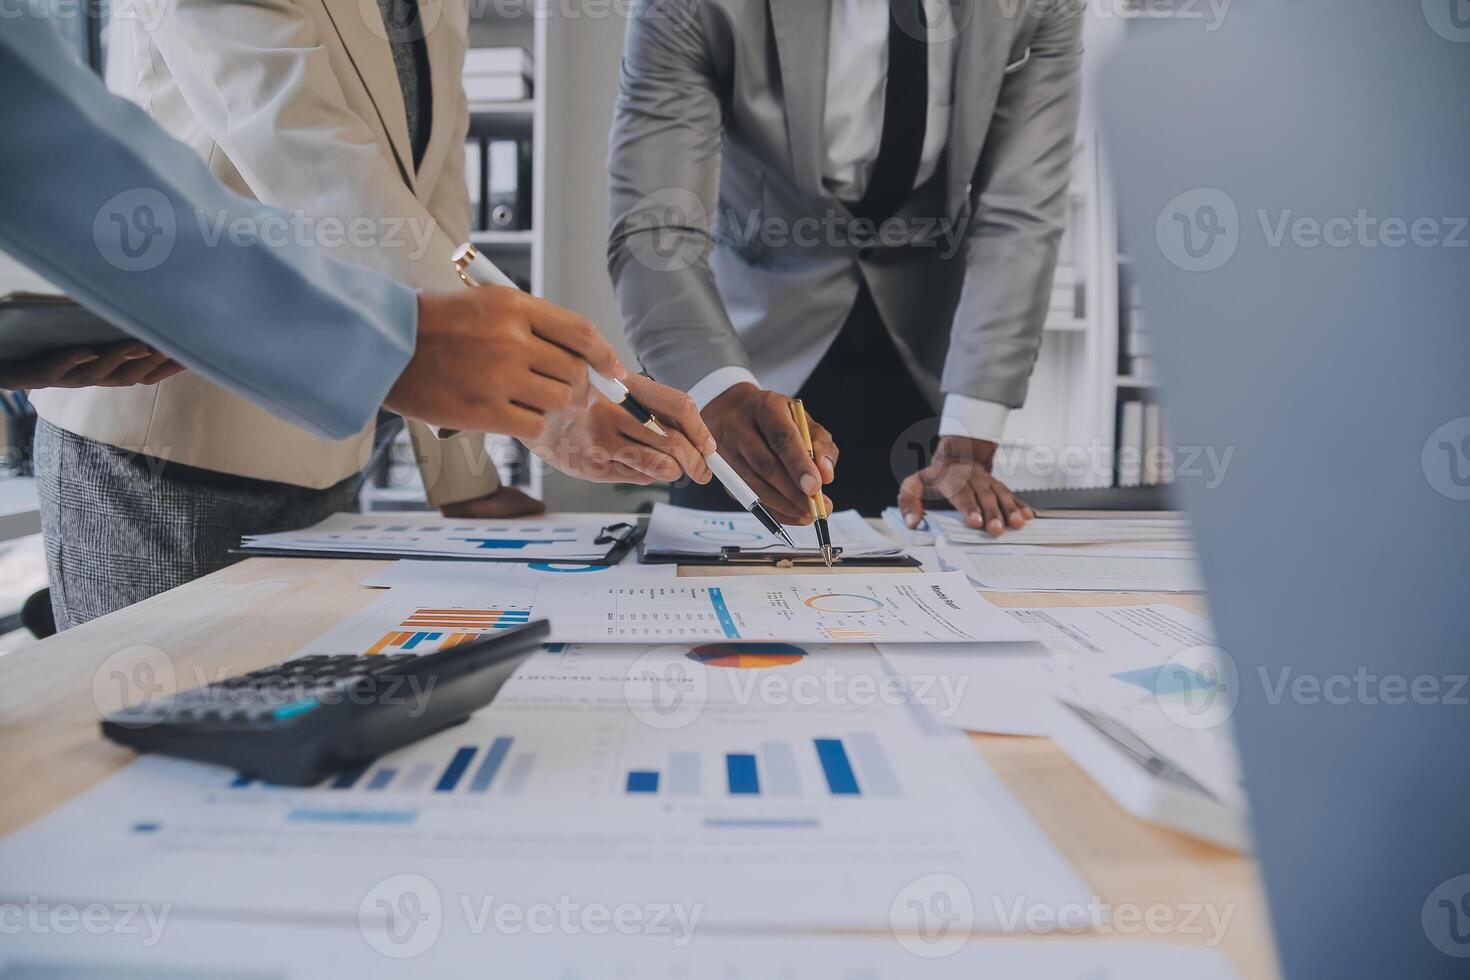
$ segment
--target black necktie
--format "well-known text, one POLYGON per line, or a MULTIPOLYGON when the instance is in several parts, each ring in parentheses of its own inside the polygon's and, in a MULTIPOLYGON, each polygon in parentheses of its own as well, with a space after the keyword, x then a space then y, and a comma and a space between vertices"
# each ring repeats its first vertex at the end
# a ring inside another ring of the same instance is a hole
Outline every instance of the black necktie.
POLYGON ((852 209, 855 215, 881 223, 898 211, 913 191, 921 159, 926 127, 928 103, 928 47, 923 28, 925 23, 921 0, 890 0, 890 18, 888 42, 888 72, 885 90, 883 122, 878 155, 865 193, 852 209))

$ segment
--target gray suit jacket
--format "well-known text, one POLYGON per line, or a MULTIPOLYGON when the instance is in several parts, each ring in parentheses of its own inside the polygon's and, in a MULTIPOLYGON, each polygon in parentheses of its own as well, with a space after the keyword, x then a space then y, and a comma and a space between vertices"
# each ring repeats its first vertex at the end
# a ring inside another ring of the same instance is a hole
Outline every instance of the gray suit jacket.
POLYGON ((686 389, 721 366, 745 366, 771 387, 791 393, 835 339, 865 278, 900 350, 933 400, 942 391, 1019 407, 1038 351, 1065 210, 1079 103, 1082 8, 1072 0, 1048 4, 1010 4, 996 0, 952 0, 957 39, 955 101, 943 167, 907 204, 878 244, 871 244, 847 207, 823 188, 821 162, 830 0, 637 0, 628 29, 612 140, 610 270, 629 335, 644 366, 661 381, 686 389))

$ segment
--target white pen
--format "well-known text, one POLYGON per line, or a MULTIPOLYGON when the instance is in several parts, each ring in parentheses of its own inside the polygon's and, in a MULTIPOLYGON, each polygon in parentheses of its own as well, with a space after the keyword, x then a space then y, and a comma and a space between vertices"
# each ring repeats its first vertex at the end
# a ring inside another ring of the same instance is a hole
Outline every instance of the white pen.
MULTIPOLYGON (((770 514, 750 487, 716 452, 703 456, 714 476, 737 504, 750 513, 772 534, 780 538, 792 549, 796 548, 795 542, 781 524, 770 514)), ((452 258, 461 280, 468 286, 492 284, 517 288, 515 283, 485 257, 469 242, 455 249, 452 258)), ((615 404, 620 405, 645 427, 662 436, 667 436, 667 432, 649 410, 635 399, 622 382, 606 377, 588 364, 589 383, 597 390, 615 404)))

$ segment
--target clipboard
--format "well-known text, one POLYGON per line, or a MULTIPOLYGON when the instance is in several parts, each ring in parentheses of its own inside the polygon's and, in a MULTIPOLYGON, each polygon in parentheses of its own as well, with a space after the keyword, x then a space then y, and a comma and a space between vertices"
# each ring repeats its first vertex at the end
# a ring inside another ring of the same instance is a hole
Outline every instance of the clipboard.
MULTIPOLYGON (((743 549, 738 546, 724 546, 719 554, 676 552, 649 553, 644 542, 639 542, 638 562, 642 564, 675 564, 692 566, 789 568, 794 567, 827 567, 819 551, 807 550, 766 552, 760 549, 743 549)), ((832 567, 883 568, 921 568, 923 563, 907 554, 853 557, 843 559, 840 547, 833 549, 837 559, 832 567)))
POLYGON ((390 552, 310 550, 243 546, 229 550, 229 554, 244 557, 266 557, 365 560, 410 560, 507 563, 588 566, 609 566, 619 564, 642 539, 647 527, 647 518, 632 523, 619 522, 604 526, 594 544, 609 544, 609 550, 604 556, 596 558, 548 558, 536 556, 496 555, 418 555, 390 552))
POLYGON ((0 360, 29 360, 70 347, 106 345, 135 339, 125 332, 82 307, 68 297, 60 295, 15 292, 0 296, 0 360))

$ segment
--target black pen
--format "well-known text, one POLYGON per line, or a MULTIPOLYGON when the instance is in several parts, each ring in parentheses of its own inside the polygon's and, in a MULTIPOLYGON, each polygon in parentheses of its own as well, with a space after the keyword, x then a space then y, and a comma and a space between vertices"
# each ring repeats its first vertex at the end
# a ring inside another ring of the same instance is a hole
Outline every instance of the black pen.
MULTIPOLYGON (((796 548, 794 540, 766 509, 752 489, 716 452, 704 456, 706 463, 729 495, 743 508, 753 515, 772 534, 779 537, 792 549, 796 548)), ((646 428, 665 438, 669 435, 654 415, 634 397, 620 381, 606 377, 588 365, 589 380, 593 387, 615 404, 620 405, 646 428)), ((467 243, 454 250, 453 261, 461 279, 469 286, 478 286, 484 283, 515 286, 471 244, 467 243)))

